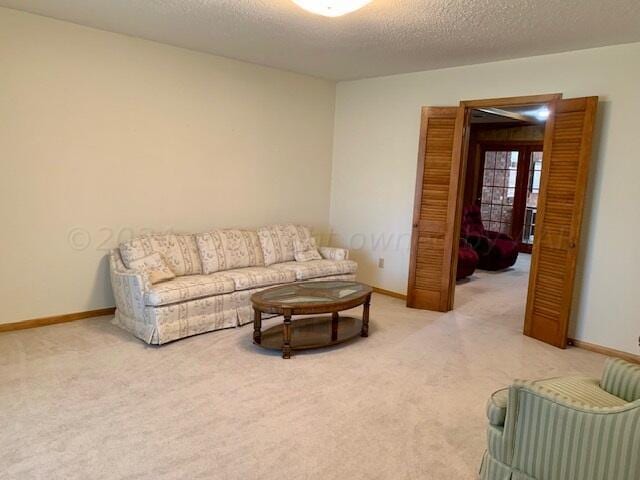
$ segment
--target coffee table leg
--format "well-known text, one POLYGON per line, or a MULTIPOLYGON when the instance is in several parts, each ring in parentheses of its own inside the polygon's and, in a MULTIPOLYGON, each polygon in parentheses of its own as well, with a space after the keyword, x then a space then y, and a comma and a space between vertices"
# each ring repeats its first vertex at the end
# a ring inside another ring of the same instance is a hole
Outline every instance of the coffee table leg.
POLYGON ((285 312, 284 315, 284 330, 283 328, 284 339, 282 351, 282 357, 285 359, 289 359, 291 356, 291 326, 292 322, 291 317, 291 312, 285 312))
POLYGON ((367 297, 363 306, 362 326, 361 333, 361 337, 368 337, 369 325, 369 312, 371 295, 367 296, 367 297))
POLYGON ((338 334, 338 330, 339 316, 338 312, 333 312, 332 315, 332 326, 331 324, 332 329, 331 340, 333 341, 337 341, 338 334))
POLYGON ((254 328, 253 337, 254 343, 259 344, 261 343, 261 319, 262 321, 261 313, 260 311, 254 308, 254 328))

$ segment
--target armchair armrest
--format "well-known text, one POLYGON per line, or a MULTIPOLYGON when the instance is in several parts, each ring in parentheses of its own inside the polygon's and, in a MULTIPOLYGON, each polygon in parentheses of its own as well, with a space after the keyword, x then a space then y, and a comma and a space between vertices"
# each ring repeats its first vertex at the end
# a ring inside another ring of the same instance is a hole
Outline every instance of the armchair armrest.
MULTIPOLYGON (((596 406, 589 404, 587 399, 572 399, 570 395, 555 392, 542 382, 516 381, 510 388, 506 420, 500 446, 507 464, 515 471, 522 472, 532 478, 547 478, 545 469, 549 467, 550 460, 545 456, 552 443, 557 451, 572 451, 571 455, 554 459, 554 468, 567 471, 567 478, 597 478, 588 474, 605 468, 605 458, 620 458, 637 440, 638 431, 631 432, 626 426, 640 421, 640 401, 608 406, 596 406), (576 444, 571 440, 583 436, 583 442, 576 444), (611 438, 617 438, 617 442, 610 442, 611 438)), ((619 480, 637 477, 640 472, 640 455, 623 465, 613 461, 602 478, 619 480)))
POLYGON ((486 412, 490 425, 497 426, 499 427, 504 425, 506 417, 508 398, 509 390, 508 388, 504 388, 493 393, 487 403, 487 407, 486 412))
POLYGON ((349 251, 348 249, 333 247, 318 247, 319 252, 324 259, 337 260, 347 260, 349 256, 349 251))
MULTIPOLYGON (((596 379, 581 377, 560 377, 533 381, 516 380, 509 388, 507 393, 503 390, 493 393, 487 406, 489 425, 487 431, 487 448, 480 471, 480 479, 511 478, 511 474, 517 473, 519 478, 561 478, 623 480, 640 478, 640 456, 631 454, 640 442, 640 399, 629 402, 604 390, 596 379)), ((614 373, 616 365, 607 365, 609 372, 614 373)), ((607 384, 607 370, 602 381, 607 384)))
MULTIPOLYGON (((487 408, 490 424, 488 428, 489 453, 491 457, 515 470, 522 472, 533 478, 546 478, 543 471, 537 470, 546 463, 531 460, 545 455, 551 438, 556 439, 556 449, 561 450, 584 432, 579 429, 586 424, 594 426, 589 434, 593 441, 586 441, 582 444, 583 450, 576 454, 581 458, 586 458, 592 455, 607 455, 608 442, 598 442, 597 438, 613 438, 622 434, 623 426, 640 420, 640 401, 608 406, 594 406, 553 391, 544 382, 516 380, 510 387, 507 395, 502 391, 496 392, 489 401, 487 408), (506 409, 502 408, 506 396, 506 409)), ((633 442, 630 437, 616 445, 621 451, 628 448, 633 442)), ((640 457, 631 470, 636 473, 640 473, 640 457)), ((559 458, 557 462, 569 462, 570 458, 559 458)), ((572 478, 587 478, 576 474, 573 471, 572 478)), ((637 478, 612 476, 607 478, 637 478)))
POLYGON ((601 388, 611 394, 621 398, 629 402, 640 400, 640 365, 633 364, 620 359, 609 358, 606 362, 601 382, 600 383, 601 388))

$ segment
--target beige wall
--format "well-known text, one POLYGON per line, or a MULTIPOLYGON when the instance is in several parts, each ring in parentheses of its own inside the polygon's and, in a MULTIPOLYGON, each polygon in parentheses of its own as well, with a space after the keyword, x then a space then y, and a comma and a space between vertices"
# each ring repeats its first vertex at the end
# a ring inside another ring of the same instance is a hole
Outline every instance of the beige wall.
POLYGON ((308 223, 321 231, 328 227, 330 202, 335 243, 354 247, 363 280, 390 290, 405 292, 420 110, 421 105, 455 105, 461 99, 557 92, 570 96, 600 95, 599 136, 596 142, 579 282, 580 289, 572 332, 578 339, 636 353, 640 325, 640 295, 636 294, 640 252, 634 245, 640 233, 638 218, 640 159, 635 139, 640 100, 635 79, 640 75, 640 44, 629 45, 343 83, 338 84, 333 137, 335 85, 328 82, 0 8, 0 244, 3 254, 0 282, 0 323, 111 306, 105 251, 131 235, 148 231, 197 231, 219 226, 249 226, 290 220, 308 223), (385 257, 385 269, 377 269, 378 257, 385 257))
POLYGON ((379 287, 400 292, 406 291, 409 256, 408 249, 415 180, 420 107, 424 105, 436 106, 457 105, 460 100, 560 92, 566 97, 599 95, 601 100, 593 166, 579 271, 577 302, 571 334, 581 340, 639 354, 638 339, 640 332, 640 296, 638 289, 640 250, 636 245, 640 234, 640 150, 637 145, 637 121, 640 110, 640 44, 626 45, 464 67, 339 83, 337 89, 332 186, 331 224, 336 234, 335 243, 361 248, 352 255, 360 262, 360 278, 379 287), (378 257, 385 257, 385 269, 377 268, 378 257))
POLYGON ((283 221, 300 221, 326 230, 328 223, 335 83, 270 69, 0 8, 0 245, 2 249, 0 284, 0 323, 113 306, 104 254, 121 239, 146 230, 200 231, 214 227, 250 226, 283 221))

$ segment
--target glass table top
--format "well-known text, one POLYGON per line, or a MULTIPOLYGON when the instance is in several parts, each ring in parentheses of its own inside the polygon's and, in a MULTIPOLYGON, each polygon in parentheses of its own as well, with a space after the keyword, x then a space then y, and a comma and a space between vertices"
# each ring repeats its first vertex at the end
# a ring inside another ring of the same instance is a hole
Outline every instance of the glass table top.
POLYGON ((256 294, 260 301, 271 304, 281 304, 294 306, 298 304, 319 303, 332 303, 357 297, 363 294, 370 292, 370 288, 366 285, 356 282, 346 281, 322 281, 320 282, 311 282, 299 283, 273 288, 256 294))

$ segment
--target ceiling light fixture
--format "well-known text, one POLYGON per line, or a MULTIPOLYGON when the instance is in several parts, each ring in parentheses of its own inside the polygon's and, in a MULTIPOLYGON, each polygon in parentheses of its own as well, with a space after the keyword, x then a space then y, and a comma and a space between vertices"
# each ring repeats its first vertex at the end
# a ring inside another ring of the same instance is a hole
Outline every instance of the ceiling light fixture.
POLYGON ((302 8, 312 13, 329 17, 338 17, 350 13, 363 7, 367 4, 371 2, 371 0, 294 0, 292 1, 302 8))

